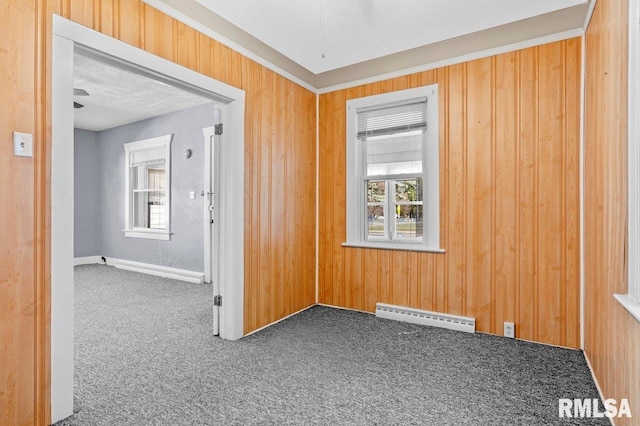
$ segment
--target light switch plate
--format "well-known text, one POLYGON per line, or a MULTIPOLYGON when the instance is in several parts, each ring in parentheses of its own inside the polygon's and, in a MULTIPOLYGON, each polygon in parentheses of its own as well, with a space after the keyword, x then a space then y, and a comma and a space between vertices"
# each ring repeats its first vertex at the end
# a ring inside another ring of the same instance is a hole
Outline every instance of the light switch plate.
POLYGON ((33 138, 32 134, 26 133, 17 132, 13 132, 14 154, 15 156, 24 157, 33 157, 33 138))

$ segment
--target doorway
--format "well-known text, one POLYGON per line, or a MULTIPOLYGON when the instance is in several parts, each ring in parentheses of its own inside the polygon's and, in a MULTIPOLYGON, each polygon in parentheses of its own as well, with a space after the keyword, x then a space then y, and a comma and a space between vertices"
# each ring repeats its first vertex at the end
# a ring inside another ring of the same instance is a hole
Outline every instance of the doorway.
POLYGON ((217 148, 217 192, 214 203, 219 232, 216 236, 219 248, 216 252, 219 293, 225 305, 219 306, 219 333, 222 338, 234 340, 243 336, 243 303, 244 237, 242 232, 234 232, 238 227, 242 229, 244 166, 244 92, 75 23, 54 15, 53 36, 52 99, 51 198, 51 420, 55 422, 73 414, 73 257, 74 207, 73 192, 74 181, 73 158, 73 57, 75 50, 88 50, 105 61, 110 61, 126 69, 207 97, 223 105, 220 116, 224 119, 225 137, 217 148))

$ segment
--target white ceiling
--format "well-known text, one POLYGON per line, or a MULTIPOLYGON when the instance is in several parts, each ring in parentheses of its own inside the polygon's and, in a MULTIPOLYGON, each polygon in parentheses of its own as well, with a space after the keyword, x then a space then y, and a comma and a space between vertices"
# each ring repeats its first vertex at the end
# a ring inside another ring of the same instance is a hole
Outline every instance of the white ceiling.
POLYGON ((116 66, 110 65, 95 59, 75 53, 74 58, 74 88, 86 90, 90 96, 74 96, 74 101, 85 106, 79 109, 74 109, 74 124, 76 128, 94 131, 99 131, 162 115, 212 101, 211 100, 139 74, 124 70, 116 66))
MULTIPOLYGON (((581 27, 589 0, 262 0, 143 0, 153 5, 189 18, 191 22, 213 30, 223 30, 222 38, 261 56, 296 75, 295 67, 309 74, 300 78, 310 86, 319 88, 391 70, 393 65, 404 70, 418 63, 459 56, 465 50, 482 49, 531 37, 539 37, 581 27), (482 43, 483 35, 494 29, 500 31, 489 34, 489 43, 482 43), (217 20, 197 21, 208 13, 217 20), (429 49, 436 53, 430 58, 429 49), (393 56, 397 64, 391 65, 393 56)), ((98 131, 154 117, 212 101, 187 91, 77 53, 74 58, 74 87, 86 90, 91 96, 75 96, 74 100, 86 106, 74 111, 76 128, 98 131)))
POLYGON ((312 1, 271 0, 196 0, 202 5, 310 71, 316 74, 455 38, 507 24, 587 3, 588 0, 321 0, 312 1))

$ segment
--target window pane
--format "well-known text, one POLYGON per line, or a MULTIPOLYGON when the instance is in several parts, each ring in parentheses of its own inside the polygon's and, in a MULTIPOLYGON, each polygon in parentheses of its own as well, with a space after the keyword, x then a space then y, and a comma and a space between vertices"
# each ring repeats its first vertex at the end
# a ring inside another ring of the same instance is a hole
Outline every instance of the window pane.
POLYGON ((395 238, 399 239, 420 241, 423 236, 423 187, 421 178, 413 178, 409 179, 397 180, 395 187, 396 215, 396 233, 395 238))
POLYGON ((385 222, 384 205, 371 205, 367 207, 368 220, 367 231, 367 239, 385 239, 385 222))
POLYGON ((369 203, 376 202, 385 202, 385 195, 386 181, 381 181, 367 181, 367 200, 369 203))
POLYGON ((133 166, 130 169, 131 188, 134 190, 139 189, 166 189, 164 162, 158 163, 152 166, 143 165, 133 166))
POLYGON ((396 233, 395 238, 402 240, 410 240, 421 241, 423 236, 423 205, 398 205, 397 208, 399 212, 396 219, 396 233))
POLYGON ((422 130, 414 131, 366 138, 367 166, 367 176, 379 176, 393 174, 397 174, 422 173, 422 150, 424 135, 422 130))
POLYGON ((382 180, 376 181, 367 181, 367 216, 368 220, 367 231, 367 239, 373 238, 375 239, 386 238, 385 234, 384 217, 384 207, 386 200, 386 181, 382 180))
POLYGON ((135 228, 166 229, 165 191, 140 191, 133 194, 133 225, 135 228))
POLYGON ((422 178, 416 177, 416 178, 397 180, 396 183, 396 202, 419 202, 423 201, 423 191, 422 178))
POLYGON ((165 180, 165 170, 158 168, 150 168, 148 171, 148 182, 147 189, 166 189, 165 180))

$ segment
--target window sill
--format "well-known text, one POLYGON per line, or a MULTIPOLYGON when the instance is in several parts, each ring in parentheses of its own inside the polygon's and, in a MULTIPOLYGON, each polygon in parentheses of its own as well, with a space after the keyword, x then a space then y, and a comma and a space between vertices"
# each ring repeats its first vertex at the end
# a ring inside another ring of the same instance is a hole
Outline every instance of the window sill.
POLYGON ((124 230, 125 237, 130 238, 150 239, 157 240, 171 240, 171 233, 164 231, 157 231, 147 230, 143 231, 139 230, 124 230))
POLYGON ((614 296, 618 302, 620 302, 623 306, 634 318, 640 322, 640 302, 634 300, 627 295, 619 294, 614 294, 614 296))
POLYGON ((342 247, 367 248, 372 249, 395 250, 405 251, 422 252, 426 252, 444 254, 445 250, 440 248, 426 247, 421 245, 415 244, 389 243, 363 242, 346 242, 342 243, 342 247))

